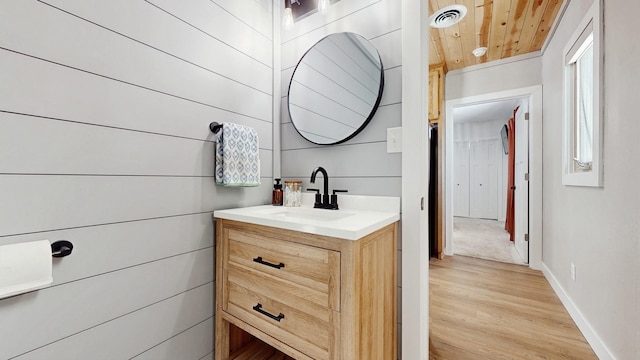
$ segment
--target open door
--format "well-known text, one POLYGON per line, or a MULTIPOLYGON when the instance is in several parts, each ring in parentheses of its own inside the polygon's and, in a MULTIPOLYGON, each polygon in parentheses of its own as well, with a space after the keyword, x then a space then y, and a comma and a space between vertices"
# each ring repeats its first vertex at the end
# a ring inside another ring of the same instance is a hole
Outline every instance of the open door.
POLYGON ((515 117, 515 137, 516 141, 515 162, 515 219, 515 248, 525 263, 529 263, 529 244, 528 240, 529 228, 529 183, 528 179, 529 169, 529 141, 528 100, 523 100, 522 104, 517 110, 515 117))

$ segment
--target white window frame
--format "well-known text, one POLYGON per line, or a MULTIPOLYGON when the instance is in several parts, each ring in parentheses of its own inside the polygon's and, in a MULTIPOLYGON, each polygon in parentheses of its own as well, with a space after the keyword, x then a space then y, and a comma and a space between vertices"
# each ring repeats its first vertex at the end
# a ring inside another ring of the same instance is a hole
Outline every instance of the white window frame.
POLYGON ((601 0, 594 0, 594 3, 580 23, 564 48, 563 55, 564 88, 563 93, 564 102, 563 127, 563 174, 562 181, 563 185, 572 186, 603 187, 603 159, 602 155, 603 141, 602 137, 603 131, 603 117, 604 111, 603 90, 603 42, 602 9, 601 0), (574 151, 575 125, 574 116, 575 112, 574 101, 574 72, 572 64, 577 54, 581 53, 585 48, 584 44, 591 34, 593 38, 593 153, 590 169, 579 168, 574 161, 574 151))

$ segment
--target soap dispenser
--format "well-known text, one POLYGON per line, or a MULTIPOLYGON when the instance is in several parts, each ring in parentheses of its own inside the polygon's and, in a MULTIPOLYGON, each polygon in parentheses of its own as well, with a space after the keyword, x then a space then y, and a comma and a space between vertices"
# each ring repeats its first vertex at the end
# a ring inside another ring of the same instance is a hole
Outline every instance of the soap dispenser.
POLYGON ((272 205, 275 206, 282 206, 283 204, 283 192, 282 188, 281 179, 280 178, 276 178, 273 190, 272 197, 272 205))

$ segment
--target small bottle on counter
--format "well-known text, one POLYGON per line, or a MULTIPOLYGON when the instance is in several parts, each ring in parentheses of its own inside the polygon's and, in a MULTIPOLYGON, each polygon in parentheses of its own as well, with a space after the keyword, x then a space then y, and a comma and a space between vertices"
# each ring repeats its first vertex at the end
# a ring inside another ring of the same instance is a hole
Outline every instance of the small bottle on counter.
POLYGON ((272 205, 277 206, 282 206, 283 204, 283 195, 282 184, 280 184, 281 179, 280 178, 276 178, 273 190, 272 197, 272 205))
POLYGON ((301 206, 301 194, 302 180, 285 180, 285 206, 292 207, 297 207, 301 206))

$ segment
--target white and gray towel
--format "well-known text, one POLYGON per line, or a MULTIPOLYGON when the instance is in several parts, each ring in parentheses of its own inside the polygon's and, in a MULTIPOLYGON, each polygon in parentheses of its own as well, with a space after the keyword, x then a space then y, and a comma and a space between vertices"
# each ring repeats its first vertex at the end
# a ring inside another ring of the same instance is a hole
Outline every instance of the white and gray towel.
POLYGON ((254 187, 260 185, 260 169, 259 146, 257 131, 250 127, 232 123, 224 123, 217 136, 215 163, 215 175, 216 183, 220 185, 232 187, 254 187))

